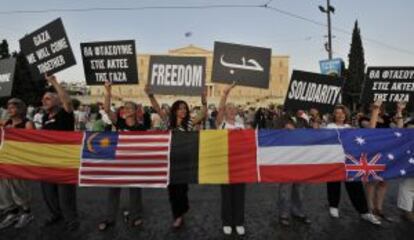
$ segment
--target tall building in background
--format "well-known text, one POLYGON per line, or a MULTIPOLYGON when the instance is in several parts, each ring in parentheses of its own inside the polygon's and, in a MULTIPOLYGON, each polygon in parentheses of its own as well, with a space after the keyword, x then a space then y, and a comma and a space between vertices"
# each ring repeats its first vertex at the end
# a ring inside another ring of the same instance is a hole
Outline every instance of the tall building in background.
MULTIPOLYGON (((239 105, 250 106, 265 106, 270 103, 283 103, 289 83, 289 56, 281 56, 273 55, 271 61, 271 68, 269 89, 262 89, 238 86, 233 90, 230 96, 229 101, 233 102, 239 105)), ((217 105, 226 85, 213 83, 211 81, 213 56, 213 52, 193 45, 190 45, 185 47, 176 49, 169 50, 168 53, 162 55, 181 56, 194 56, 206 58, 206 84, 209 104, 212 103, 217 105)), ((147 82, 148 76, 150 54, 138 54, 139 85, 117 85, 113 86, 113 95, 123 100, 133 100, 147 105, 149 102, 144 92, 144 88, 147 82)), ((199 105, 201 100, 197 97, 174 96, 166 95, 157 95, 158 102, 170 104, 177 99, 182 99, 187 101, 192 105, 199 105)), ((103 86, 90 86, 91 97, 88 101, 96 101, 103 100, 103 96, 104 90, 103 86)))

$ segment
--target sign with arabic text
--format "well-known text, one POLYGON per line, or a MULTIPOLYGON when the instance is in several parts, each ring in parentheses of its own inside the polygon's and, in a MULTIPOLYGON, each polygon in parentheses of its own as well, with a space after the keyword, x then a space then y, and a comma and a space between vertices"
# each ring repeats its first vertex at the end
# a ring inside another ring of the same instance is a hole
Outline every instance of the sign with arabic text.
POLYGON ((271 58, 271 49, 267 48, 258 47, 235 44, 220 42, 215 42, 214 49, 213 67, 212 76, 212 82, 231 84, 235 81, 238 85, 262 88, 269 88, 269 82, 271 58))

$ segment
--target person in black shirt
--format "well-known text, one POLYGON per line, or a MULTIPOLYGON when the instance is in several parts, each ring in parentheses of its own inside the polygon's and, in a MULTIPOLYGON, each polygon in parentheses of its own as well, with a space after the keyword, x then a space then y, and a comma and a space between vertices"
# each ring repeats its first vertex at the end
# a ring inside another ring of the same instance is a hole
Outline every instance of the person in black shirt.
MULTIPOLYGON (((79 226, 76 202, 76 185, 72 184, 59 184, 43 182, 41 185, 43 196, 48 209, 51 214, 49 218, 48 217, 43 225, 49 225, 54 224, 64 219, 66 222, 66 226, 68 231, 76 230, 79 226)), ((43 107, 46 112, 42 120, 42 129, 48 130, 69 131, 74 131, 74 118, 72 102, 65 90, 59 84, 55 76, 46 76, 45 77, 48 82, 52 85, 56 92, 47 91, 44 95, 42 101, 43 107)))
MULTIPOLYGON (((112 92, 111 87, 111 83, 107 82, 105 84, 106 93, 105 96, 104 109, 110 118, 112 124, 116 127, 117 131, 144 131, 148 129, 147 124, 138 121, 137 116, 138 105, 132 102, 125 102, 122 116, 113 112, 110 108, 111 104, 111 97, 112 92)), ((141 188, 129 188, 129 211, 124 212, 124 219, 131 227, 138 227, 142 225, 142 193, 141 188)), ((107 212, 107 216, 105 220, 101 221, 98 225, 98 231, 104 231, 115 225, 117 215, 120 203, 121 188, 110 188, 108 193, 107 212)))
MULTIPOLYGON (((149 85, 146 85, 145 91, 149 98, 153 108, 160 116, 165 123, 169 123, 168 127, 170 130, 186 132, 189 131, 193 131, 195 126, 201 123, 205 119, 207 112, 206 89, 204 89, 201 97, 202 105, 201 114, 191 120, 190 111, 188 105, 184 100, 176 100, 172 105, 169 114, 162 110, 149 85)), ((168 189, 169 199, 174 220, 172 226, 174 229, 178 229, 182 227, 184 223, 184 215, 189 211, 188 188, 188 184, 169 184, 168 189)))

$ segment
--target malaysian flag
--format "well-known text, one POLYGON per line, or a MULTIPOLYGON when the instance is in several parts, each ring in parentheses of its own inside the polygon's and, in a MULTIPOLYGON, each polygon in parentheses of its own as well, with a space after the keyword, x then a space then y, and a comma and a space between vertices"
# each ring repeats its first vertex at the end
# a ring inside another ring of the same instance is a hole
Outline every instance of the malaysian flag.
POLYGON ((169 158, 171 137, 170 132, 156 131, 152 132, 86 132, 84 138, 80 169, 79 172, 79 186, 132 187, 167 187, 169 180, 169 158))

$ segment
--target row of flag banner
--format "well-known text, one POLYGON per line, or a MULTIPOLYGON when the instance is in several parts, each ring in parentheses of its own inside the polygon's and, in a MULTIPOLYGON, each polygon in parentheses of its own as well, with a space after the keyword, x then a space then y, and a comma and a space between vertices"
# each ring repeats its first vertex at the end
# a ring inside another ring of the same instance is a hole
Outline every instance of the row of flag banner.
POLYGON ((296 182, 319 183, 334 181, 374 181, 408 177, 414 177, 414 129, 333 129, 259 130, 206 130, 195 132, 158 131, 136 132, 70 132, 39 130, 11 129, 1 129, 0 178, 14 178, 70 184, 77 184, 83 186, 128 187, 165 187, 169 184, 189 183, 196 184, 266 183, 287 182, 296 182))

